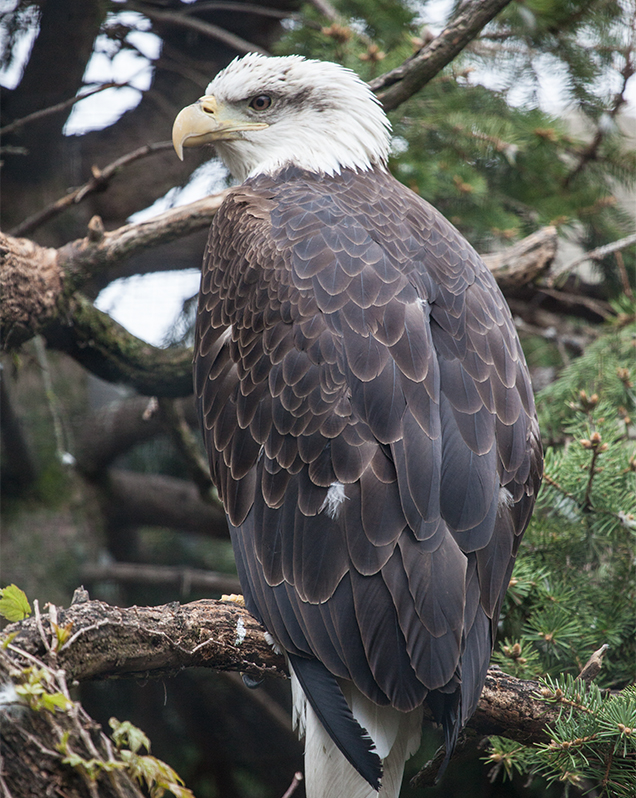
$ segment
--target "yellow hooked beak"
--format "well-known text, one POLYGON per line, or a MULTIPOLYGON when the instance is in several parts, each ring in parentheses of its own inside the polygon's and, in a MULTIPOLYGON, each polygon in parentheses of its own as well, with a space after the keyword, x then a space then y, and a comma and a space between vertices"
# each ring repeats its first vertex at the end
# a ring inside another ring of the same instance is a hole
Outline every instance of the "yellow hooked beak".
POLYGON ((227 109, 223 104, 219 104, 214 96, 207 95, 182 110, 175 119, 172 132, 172 140, 174 148, 179 158, 183 161, 183 147, 197 147, 220 140, 229 140, 238 138, 237 133, 248 130, 261 130, 267 128, 268 124, 254 122, 244 119, 230 117, 227 109))

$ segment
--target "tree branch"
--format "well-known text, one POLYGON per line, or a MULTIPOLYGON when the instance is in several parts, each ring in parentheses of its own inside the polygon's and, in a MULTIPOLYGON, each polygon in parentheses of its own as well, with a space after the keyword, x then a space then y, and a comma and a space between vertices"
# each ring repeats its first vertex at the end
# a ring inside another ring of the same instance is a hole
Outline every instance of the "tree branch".
POLYGON ((165 11, 159 11, 153 6, 136 2, 128 2, 127 7, 137 11, 154 21, 161 22, 195 31, 205 36, 221 42, 241 54, 253 52, 269 55, 266 50, 218 26, 200 19, 191 17, 179 12, 165 11))
POLYGON ((100 85, 81 94, 76 95, 62 102, 34 112, 29 114, 6 125, 0 129, 0 137, 14 132, 23 126, 64 110, 71 107, 78 102, 95 94, 110 88, 119 88, 128 87, 128 83, 109 82, 100 85))
POLYGON ((465 6, 440 34, 417 53, 398 67, 370 82, 370 87, 377 95, 386 111, 392 111, 416 93, 460 53, 472 39, 476 37, 485 25, 490 22, 511 0, 475 0, 465 6))
MULTIPOLYGON (((107 187, 110 180, 121 168, 150 154, 172 148, 172 142, 164 141, 145 145, 117 159, 100 170, 96 165, 92 167, 93 177, 83 185, 67 194, 24 220, 10 231, 9 234, 16 237, 25 236, 72 205, 77 204, 92 193, 103 190, 107 187)), ((106 86, 120 86, 126 84, 106 84, 106 86)), ((88 96, 95 92, 91 92, 78 99, 88 96)))
POLYGON ((190 481, 158 474, 144 474, 121 469, 111 469, 100 484, 103 489, 104 512, 111 519, 120 519, 130 526, 156 526, 196 533, 228 541, 229 537, 225 513, 220 503, 202 499, 198 488, 190 481))
MULTIPOLYGON (((84 475, 94 477, 105 471, 115 458, 124 453, 134 446, 148 440, 162 432, 163 427, 155 400, 145 397, 133 396, 121 400, 113 401, 81 419, 75 432, 76 446, 75 454, 79 468, 84 475)), ((189 398, 184 401, 184 409, 191 424, 197 424, 193 400, 189 398)))
POLYGON ((159 410, 169 434, 177 450, 185 462, 188 473, 197 487, 202 498, 209 497, 211 489, 211 480, 209 466, 206 458, 203 454, 200 443, 200 434, 194 435, 186 419, 180 404, 173 400, 167 399, 159 399, 159 410))
MULTIPOLYGON (((634 75, 636 69, 633 58, 634 52, 634 43, 636 39, 636 18, 632 17, 631 40, 622 54, 625 59, 625 64, 620 73, 622 80, 621 86, 614 96, 611 107, 605 114, 609 119, 614 120, 623 106, 628 102, 625 93, 630 78, 634 75)), ((592 140, 579 155, 578 160, 563 182, 563 188, 568 189, 572 182, 586 167, 589 163, 598 159, 600 148, 607 136, 608 128, 602 116, 598 123, 595 134, 592 140)))
POLYGON ((541 229, 523 239, 512 246, 495 253, 482 256, 485 263, 492 273, 502 290, 514 289, 532 282, 538 277, 549 269, 556 255, 558 244, 558 232, 552 225, 541 229))
MULTIPOLYGON (((115 383, 125 383, 144 395, 174 397, 189 396, 192 392, 192 350, 179 347, 163 349, 151 345, 135 337, 107 315, 96 309, 92 303, 79 293, 75 293, 69 300, 61 318, 47 325, 43 331, 48 345, 67 353, 88 370, 105 380, 115 383)), ((14 345, 10 338, 9 345, 14 345)))
POLYGON ((583 263, 588 260, 593 260, 597 261, 601 260, 608 255, 622 250, 636 244, 636 233, 597 248, 587 252, 555 270, 550 276, 549 285, 553 287, 561 276, 570 272, 583 263))
POLYGON ((251 3, 237 2, 234 0, 209 0, 209 2, 198 2, 194 5, 184 7, 179 9, 180 14, 200 13, 207 11, 230 11, 261 16, 271 17, 275 19, 301 19, 301 15, 292 11, 266 7, 261 5, 251 3))
MULTIPOLYGON (((261 626, 246 610, 234 602, 202 600, 183 605, 173 604, 154 607, 115 608, 97 600, 72 605, 68 610, 55 609, 57 626, 62 628, 72 623, 70 637, 54 656, 55 667, 64 669, 69 680, 83 681, 92 679, 160 676, 188 667, 201 666, 223 671, 242 671, 257 677, 272 675, 280 677, 287 673, 284 658, 272 649, 261 626)), ((496 668, 490 668, 476 714, 470 722, 470 727, 481 734, 502 734, 524 743, 547 741, 546 724, 555 720, 559 710, 537 699, 538 682, 517 680, 496 668)), ((7 628, 7 634, 18 633, 10 645, 46 660, 47 653, 35 619, 31 618, 7 628)), ((41 620, 45 639, 52 639, 51 617, 44 615, 41 620)))
MULTIPOLYGON (((89 601, 76 604, 67 609, 56 608, 57 624, 61 629, 72 623, 70 637, 55 655, 55 667, 65 669, 68 681, 82 681, 107 678, 160 676, 177 672, 184 667, 204 666, 223 671, 242 671, 259 678, 269 674, 283 678, 287 672, 283 656, 275 653, 259 623, 242 607, 231 601, 201 600, 182 605, 175 603, 154 607, 117 608, 100 601, 89 601)), ((47 659, 47 653, 35 619, 31 618, 6 628, 7 634, 18 632, 11 645, 37 657, 47 659)), ((41 618, 45 638, 54 636, 50 614, 41 618)))
MULTIPOLYGON (((208 226, 226 195, 225 191, 186 206, 173 209, 144 222, 126 225, 112 232, 103 232, 98 217, 92 218, 87 237, 69 243, 57 250, 40 246, 31 241, 0 234, 0 272, 3 288, 3 300, 0 318, 0 328, 4 348, 14 348, 41 331, 54 320, 62 318, 67 325, 66 336, 55 336, 77 353, 80 362, 91 364, 98 349, 103 359, 92 371, 115 382, 133 379, 140 391, 153 395, 162 392, 153 387, 156 383, 144 364, 148 353, 157 363, 174 365, 190 358, 179 350, 158 350, 136 339, 74 291, 87 283, 93 276, 140 251, 178 238, 208 226), (136 352, 142 355, 142 360, 136 363, 136 377, 131 371, 136 352), (88 345, 95 347, 92 352, 78 351, 88 345)), ((161 395, 171 396, 186 395, 191 389, 183 384, 184 372, 172 377, 178 384, 161 395)))
POLYGON ((228 189, 184 206, 174 208, 140 223, 127 224, 113 231, 86 237, 69 243, 57 250, 59 266, 65 274, 67 291, 82 287, 95 275, 142 250, 172 241, 208 226, 228 193, 228 189))

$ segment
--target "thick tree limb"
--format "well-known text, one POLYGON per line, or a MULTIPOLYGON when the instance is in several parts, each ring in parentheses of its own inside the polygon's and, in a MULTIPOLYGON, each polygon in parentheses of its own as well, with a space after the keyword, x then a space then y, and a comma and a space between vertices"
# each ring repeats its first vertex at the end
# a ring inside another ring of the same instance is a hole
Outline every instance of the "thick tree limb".
POLYGON ((495 277, 502 290, 514 289, 532 282, 547 271, 555 258, 558 246, 558 234, 556 228, 548 225, 523 239, 512 246, 497 253, 482 256, 484 261, 495 277))
POLYGON ((228 536, 226 518, 220 502, 215 503, 202 499, 200 492, 192 482, 159 474, 145 474, 119 469, 111 469, 100 483, 103 490, 103 510, 110 520, 123 522, 128 526, 155 526, 195 533, 226 540, 228 536))
MULTIPOLYGON (((141 223, 126 225, 112 232, 104 232, 98 217, 93 218, 87 237, 69 243, 58 249, 43 247, 27 239, 14 238, 0 233, 0 276, 3 288, 2 313, 0 317, 1 334, 5 348, 15 347, 39 332, 51 321, 59 316, 80 323, 91 314, 80 298, 72 299, 72 293, 87 283, 93 276, 142 250, 179 238, 209 225, 225 196, 226 191, 185 206, 173 209, 141 223), (81 318, 75 319, 75 312, 81 313, 81 318)), ((102 321, 102 333, 107 322, 102 321)))
MULTIPOLYGON (((224 671, 242 671, 257 677, 272 675, 280 677, 286 674, 285 659, 272 649, 262 628, 246 610, 233 602, 208 600, 200 600, 185 605, 173 604, 156 607, 115 608, 97 600, 76 604, 65 610, 58 608, 53 613, 59 628, 71 625, 69 638, 54 656, 55 667, 64 669, 69 680, 83 681, 92 679, 159 676, 175 672, 184 667, 202 666, 224 671)), ((491 667, 477 712, 469 725, 481 734, 501 734, 525 743, 549 740, 544 726, 555 719, 558 711, 535 698, 539 683, 517 679, 491 667)), ((41 618, 41 632, 34 618, 7 627, 7 633, 18 632, 11 645, 38 657, 47 657, 46 642, 54 638, 50 615, 41 618)))
MULTIPOLYGON (((62 628, 71 623, 70 637, 55 656, 55 667, 64 669, 68 680, 82 681, 107 678, 159 676, 177 672, 184 667, 204 666, 223 671, 241 671, 259 677, 270 674, 283 678, 286 674, 285 659, 271 648, 259 623, 242 607, 231 601, 200 600, 183 605, 176 603, 155 607, 117 608, 99 601, 91 601, 75 604, 67 609, 56 608, 57 625, 62 628)), ((46 643, 54 637, 50 614, 42 617, 43 640, 35 617, 6 628, 7 633, 19 632, 12 642, 13 646, 40 658, 47 657, 46 643)))
POLYGON ((441 34, 425 46, 414 56, 395 69, 370 82, 371 87, 387 112, 393 110, 416 93, 463 50, 470 41, 476 37, 485 25, 490 22, 511 0, 475 0, 466 6, 447 26, 441 34))
POLYGON ((92 303, 78 292, 68 302, 63 317, 45 327, 44 333, 49 346, 66 352, 87 369, 101 378, 114 383, 124 383, 146 396, 165 396, 172 397, 187 396, 192 393, 192 353, 190 349, 182 348, 159 349, 135 337, 105 314, 95 308, 92 303))
POLYGON ((187 597, 193 589, 225 594, 239 594, 241 589, 238 579, 230 575, 208 571, 201 569, 178 566, 164 566, 133 563, 114 562, 106 564, 86 564, 81 571, 81 578, 88 584, 98 581, 114 581, 120 583, 138 585, 142 584, 180 587, 182 595, 187 597))
POLYGON ((0 307, 0 334, 5 348, 12 345, 16 346, 36 335, 44 324, 57 315, 57 303, 62 293, 64 274, 58 263, 57 253, 55 249, 42 247, 27 239, 11 238, 0 233, 0 282, 2 286, 2 303, 0 307))

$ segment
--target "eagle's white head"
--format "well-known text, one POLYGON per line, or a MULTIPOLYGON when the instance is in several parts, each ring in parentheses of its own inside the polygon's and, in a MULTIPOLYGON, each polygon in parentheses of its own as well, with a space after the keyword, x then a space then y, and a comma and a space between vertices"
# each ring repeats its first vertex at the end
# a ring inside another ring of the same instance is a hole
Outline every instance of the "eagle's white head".
POLYGON ((308 171, 332 175, 346 168, 366 170, 377 164, 386 165, 390 141, 390 123, 376 98, 365 83, 352 71, 334 63, 306 59, 300 56, 266 57, 255 53, 236 59, 217 75, 207 88, 205 96, 181 111, 174 123, 173 142, 178 155, 182 158, 183 148, 212 143, 232 174, 240 180, 259 174, 272 174, 284 167, 293 165, 308 171))

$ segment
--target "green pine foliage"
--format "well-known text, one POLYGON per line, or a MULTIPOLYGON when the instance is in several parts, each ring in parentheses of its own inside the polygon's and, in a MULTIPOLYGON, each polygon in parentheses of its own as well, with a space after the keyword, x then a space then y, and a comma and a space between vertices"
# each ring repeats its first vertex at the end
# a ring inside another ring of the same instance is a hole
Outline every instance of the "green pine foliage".
POLYGON ((632 323, 610 329, 565 370, 560 378, 536 397, 541 420, 552 442, 546 446, 544 482, 533 518, 522 544, 502 613, 501 640, 492 659, 504 670, 523 679, 543 679, 542 698, 562 707, 558 722, 550 729, 551 743, 528 747, 493 737, 488 761, 510 778, 514 770, 585 789, 596 788, 595 795, 616 797, 636 795, 636 459, 636 325, 632 323), (576 678, 592 653, 608 645, 600 674, 589 688, 576 678))
POLYGON ((632 798, 636 792, 636 687, 630 686, 617 695, 603 691, 593 684, 588 686, 580 680, 569 677, 557 681, 547 678, 543 680, 540 695, 543 701, 560 707, 559 717, 549 730, 551 741, 528 748, 502 737, 492 737, 490 750, 485 760, 494 764, 492 776, 503 773, 504 778, 511 778, 515 772, 543 777, 548 784, 563 782, 566 792, 569 785, 590 794, 615 798, 632 798))

